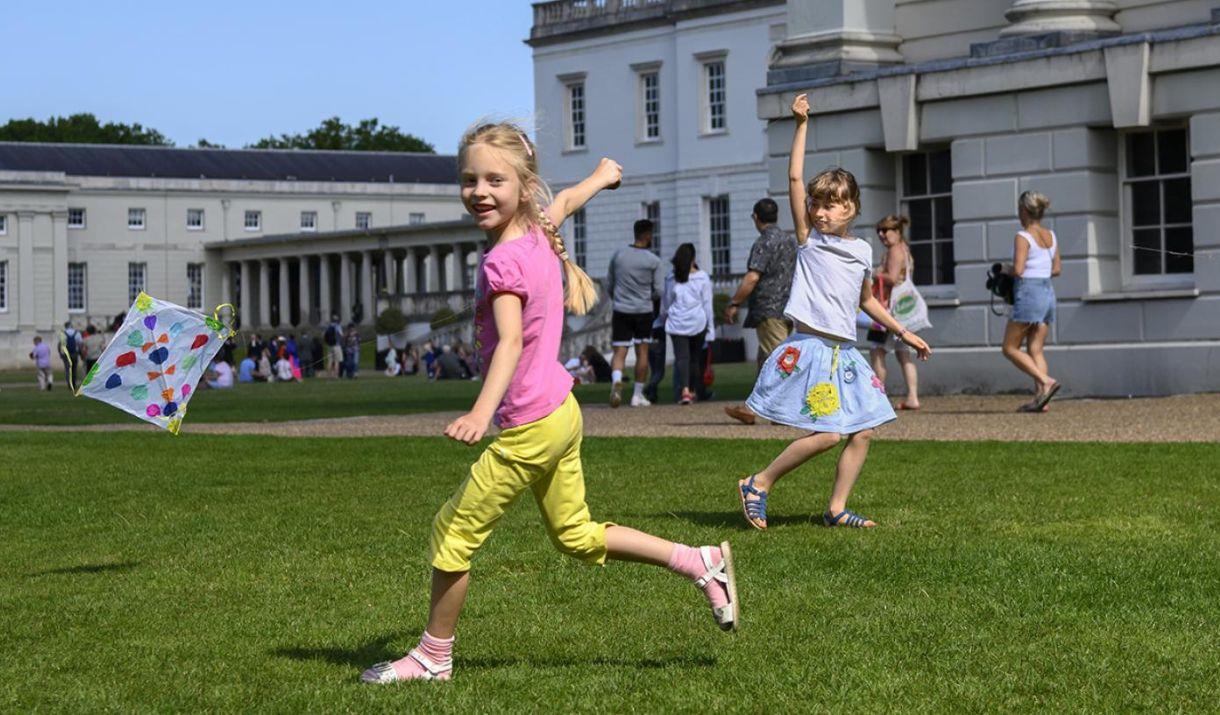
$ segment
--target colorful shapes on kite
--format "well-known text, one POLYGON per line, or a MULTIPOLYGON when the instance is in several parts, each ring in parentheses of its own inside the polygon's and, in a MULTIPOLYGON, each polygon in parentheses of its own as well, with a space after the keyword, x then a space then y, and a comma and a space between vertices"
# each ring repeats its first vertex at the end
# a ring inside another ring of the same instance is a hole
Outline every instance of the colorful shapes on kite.
POLYGON ((147 329, 151 331, 155 328, 157 321, 157 315, 149 315, 143 319, 143 323, 147 329))
POLYGON ((157 343, 163 344, 169 342, 169 337, 167 333, 162 333, 157 339, 157 343))
POLYGON ((195 337, 193 341, 190 349, 194 350, 206 345, 210 338, 207 334, 200 334, 195 337))
POLYGON ((181 394, 184 399, 188 397, 192 392, 192 388, 190 384, 184 384, 181 388, 181 394))
POLYGON ((198 359, 196 355, 192 354, 187 356, 182 360, 181 364, 185 370, 189 370, 191 368, 197 363, 198 359))
POLYGON ((172 400, 174 391, 172 387, 164 390, 161 393, 162 398, 168 402, 172 400))
POLYGON ((172 365, 163 372, 159 372, 153 371, 147 372, 147 379, 151 381, 163 376, 172 376, 176 371, 176 365, 172 365))
POLYGON ((118 373, 114 373, 106 380, 105 387, 108 389, 113 389, 120 386, 122 383, 122 379, 118 373))
POLYGON ((138 385, 133 387, 130 394, 134 400, 142 401, 148 396, 148 388, 144 385, 138 385))
POLYGON ((156 404, 149 404, 146 409, 146 414, 150 417, 156 417, 160 415, 161 411, 160 407, 156 404))
POLYGON ((131 347, 141 347, 144 343, 143 335, 140 331, 136 330, 130 333, 127 338, 126 344, 131 347))
POLYGON ((129 351, 120 355, 116 358, 115 367, 120 368, 136 363, 136 356, 134 351, 129 351))
POLYGON ((143 344, 142 349, 143 352, 148 352, 150 348, 151 348, 156 344, 152 342, 147 342, 143 344))
POLYGON ((213 317, 205 317, 205 324, 214 331, 220 332, 226 328, 222 322, 213 317))
POLYGON ((81 386, 82 388, 90 384, 95 376, 98 370, 100 363, 95 362, 88 372, 83 381, 81 386))
POLYGON ((148 355, 148 359, 156 365, 161 365, 168 359, 169 353, 168 349, 164 347, 161 347, 154 350, 148 355))
POLYGON ((176 339, 181 332, 183 328, 182 322, 175 322, 169 329, 169 334, 171 339, 176 339))
POLYGON ((173 416, 178 409, 177 403, 171 401, 166 404, 162 410, 163 416, 168 417, 173 416))
POLYGON ((135 302, 135 307, 141 312, 146 313, 152 308, 152 298, 144 293, 140 293, 135 302))

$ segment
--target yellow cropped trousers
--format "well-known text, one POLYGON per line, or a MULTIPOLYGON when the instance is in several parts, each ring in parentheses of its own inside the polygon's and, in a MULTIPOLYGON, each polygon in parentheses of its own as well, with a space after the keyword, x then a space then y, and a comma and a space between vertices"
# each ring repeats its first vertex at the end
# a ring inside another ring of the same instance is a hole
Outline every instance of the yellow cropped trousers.
POLYGON ((448 572, 469 571, 472 556, 487 538, 505 512, 527 488, 531 490, 544 520, 549 537, 559 551, 590 563, 603 564, 606 558, 605 528, 611 524, 592 521, 585 499, 585 487, 580 455, 583 421, 578 402, 570 393, 563 403, 549 415, 537 421, 504 430, 483 452, 459 487, 434 518, 430 544, 431 562, 434 568, 448 572))

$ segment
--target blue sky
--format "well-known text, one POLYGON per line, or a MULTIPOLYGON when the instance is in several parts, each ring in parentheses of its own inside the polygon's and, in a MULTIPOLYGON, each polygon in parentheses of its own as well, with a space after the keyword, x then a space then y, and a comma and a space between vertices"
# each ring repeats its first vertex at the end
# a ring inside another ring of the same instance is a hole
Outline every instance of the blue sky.
POLYGON ((534 109, 531 52, 524 42, 533 19, 528 0, 327 0, 212 0, 189 2, 133 0, 91 1, 4 0, 4 61, 0 63, 0 124, 10 119, 92 112, 104 121, 137 122, 160 131, 180 146, 193 145, 200 137, 236 148, 270 134, 301 132, 336 114, 349 124, 370 116, 431 141, 441 153, 453 153, 461 130, 483 114, 528 118, 534 109))

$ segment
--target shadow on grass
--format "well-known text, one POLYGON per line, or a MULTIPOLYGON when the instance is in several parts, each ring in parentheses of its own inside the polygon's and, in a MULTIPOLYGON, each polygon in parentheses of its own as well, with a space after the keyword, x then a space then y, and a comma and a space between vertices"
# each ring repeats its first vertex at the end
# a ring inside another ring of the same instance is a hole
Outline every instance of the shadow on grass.
MULTIPOLYGON (((660 658, 643 658, 637 659, 602 656, 563 658, 553 658, 524 656, 517 658, 484 658, 462 659, 459 666, 463 669, 486 670, 511 667, 562 668, 593 666, 608 666, 621 668, 652 669, 677 668, 710 668, 716 665, 716 659, 708 656, 685 655, 660 658)), ((354 648, 332 647, 286 647, 273 650, 272 655, 297 660, 321 660, 335 664, 363 669, 378 662, 394 660, 402 656, 401 652, 389 650, 389 644, 400 637, 396 634, 389 634, 354 648)))
MULTIPOLYGON (((672 517, 698 525, 737 529, 743 531, 753 531, 754 527, 747 523, 744 516, 740 511, 724 512, 682 511, 664 511, 666 512, 627 514, 619 515, 625 523, 634 518, 646 519, 672 517)), ((820 525, 821 514, 812 515, 768 515, 767 522, 769 527, 789 525, 820 525)))
POLYGON ((89 574, 128 571, 138 566, 140 562, 131 561, 117 563, 97 564, 89 564, 53 569, 27 574, 30 578, 48 575, 66 575, 89 574))

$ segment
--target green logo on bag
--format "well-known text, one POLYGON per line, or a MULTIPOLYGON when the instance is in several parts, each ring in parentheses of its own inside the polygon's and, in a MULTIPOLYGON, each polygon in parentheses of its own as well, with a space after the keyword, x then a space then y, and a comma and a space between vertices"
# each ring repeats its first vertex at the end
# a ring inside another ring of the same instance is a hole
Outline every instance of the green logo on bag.
POLYGON ((916 301, 914 296, 908 294, 898 300, 893 311, 895 316, 904 316, 911 313, 916 308, 916 301))

